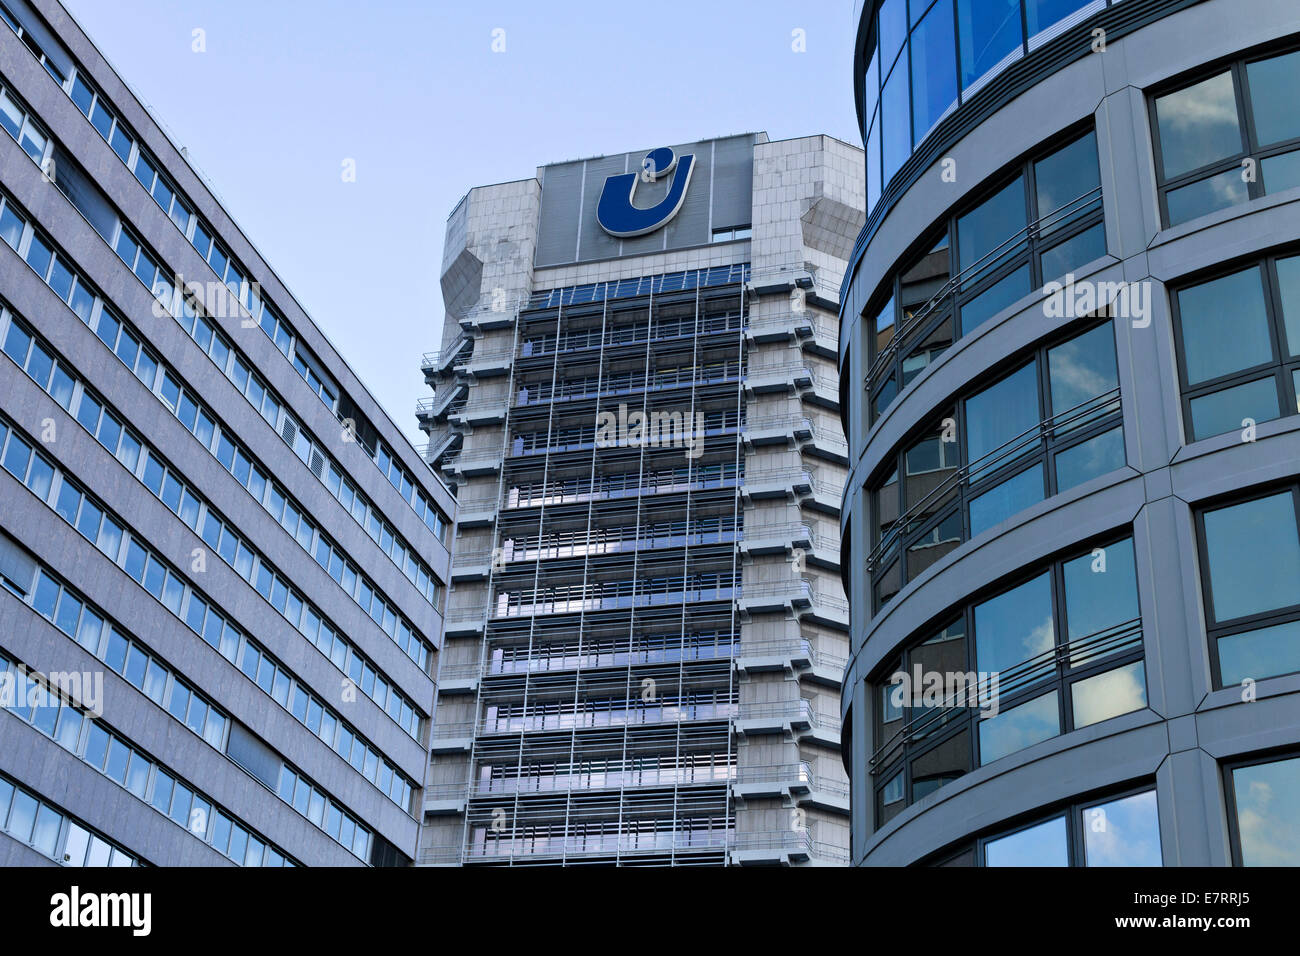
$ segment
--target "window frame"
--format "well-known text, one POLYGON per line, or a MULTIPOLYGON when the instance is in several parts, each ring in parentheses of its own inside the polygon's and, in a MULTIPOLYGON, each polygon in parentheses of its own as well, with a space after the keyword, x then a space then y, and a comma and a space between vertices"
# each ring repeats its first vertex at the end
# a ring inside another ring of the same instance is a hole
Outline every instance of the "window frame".
POLYGON ((1259 145, 1249 87, 1248 68, 1250 64, 1300 51, 1300 44, 1292 37, 1278 43, 1238 53, 1191 70, 1146 90, 1146 102, 1162 228, 1174 228, 1193 222, 1201 216, 1171 225, 1167 196, 1173 190, 1207 180, 1228 171, 1243 170, 1243 160, 1250 159, 1254 162, 1254 180, 1247 182, 1247 202, 1267 196, 1263 176, 1263 160, 1300 150, 1300 136, 1265 146, 1259 145), (1167 179, 1164 173, 1164 152, 1159 129, 1156 101, 1163 97, 1192 87, 1226 71, 1230 74, 1238 116, 1242 149, 1232 155, 1167 179))
POLYGON ((1177 370, 1184 445, 1210 440, 1232 433, 1235 429, 1199 438, 1195 436, 1191 401, 1268 378, 1273 380, 1279 403, 1279 415, 1255 424, 1281 420, 1300 413, 1300 396, 1295 377, 1300 371, 1300 342, 1294 343, 1298 355, 1289 355, 1281 283, 1277 268, 1280 261, 1300 258, 1300 246, 1291 244, 1214 266, 1167 284, 1167 288, 1177 370), (1269 340, 1274 355, 1270 361, 1216 377, 1193 386, 1189 384, 1183 322, 1179 293, 1253 268, 1260 272, 1269 340))
MULTIPOLYGON (((1036 165, 1091 134, 1096 147, 1097 127, 1092 117, 1050 137, 982 183, 923 234, 925 239, 916 243, 895 262, 886 285, 878 287, 861 316, 868 344, 864 382, 868 428, 879 420, 910 382, 904 383, 904 362, 947 322, 951 322, 951 338, 942 350, 946 351, 979 326, 964 331, 959 325, 962 308, 1027 264, 1029 268, 1027 296, 1043 288, 1045 282, 1063 277, 1042 275, 1042 257, 1097 226, 1106 224, 1104 185, 1097 187, 1098 196, 1079 207, 1076 214, 1043 234, 1040 223, 1045 214, 1038 208, 1036 165), (964 283, 955 280, 975 264, 959 263, 958 220, 971 213, 1020 178, 1023 184, 1026 224, 1003 243, 1023 234, 1023 241, 998 256, 964 283), (956 284, 923 323, 900 333, 903 322, 903 276, 945 241, 948 253, 948 278, 944 285, 956 284), (885 347, 893 346, 896 337, 904 336, 890 359, 873 378, 871 373, 880 354, 875 323, 887 308, 892 308, 894 333, 885 347), (892 385, 894 394, 886 405, 878 407, 881 395, 892 385)), ((1099 179, 1101 166, 1098 152, 1099 179)))
MULTIPOLYGON (((1058 455, 1124 425, 1123 391, 1118 381, 1119 364, 1113 317, 1107 316, 1072 324, 1066 333, 1053 336, 1002 363, 974 381, 940 407, 937 425, 933 415, 906 435, 864 485, 872 515, 880 515, 880 494, 888 485, 888 476, 896 473, 897 513, 900 519, 906 512, 906 455, 923 438, 941 431, 944 418, 955 420, 957 462, 954 467, 954 475, 970 467, 966 407, 968 400, 1026 367, 1030 361, 1036 363, 1039 434, 1036 447, 1002 463, 972 480, 967 476, 958 481, 949 500, 909 531, 897 534, 895 544, 878 556, 876 567, 867 569, 871 612, 877 615, 889 601, 881 601, 879 584, 897 566, 900 592, 910 579, 905 565, 909 548, 957 513, 961 516, 961 545, 972 540, 970 502, 1037 466, 1043 468, 1043 502, 1061 492, 1055 466, 1058 455), (1057 436, 1055 428, 1043 428, 1043 423, 1062 413, 1051 413, 1051 383, 1048 356, 1053 350, 1110 324, 1112 346, 1116 351, 1117 395, 1100 406, 1104 413, 1057 436)), ((873 520, 868 530, 871 556, 881 545, 880 521, 873 520)))
MULTIPOLYGON (((1296 517, 1296 535, 1300 541, 1300 481, 1293 479, 1287 482, 1262 485, 1198 503, 1193 508, 1194 531, 1197 548, 1197 569, 1200 582, 1201 606, 1203 615, 1213 690, 1237 688, 1237 684, 1225 684, 1222 677, 1218 644, 1220 639, 1276 625, 1300 621, 1300 603, 1229 620, 1225 623, 1219 621, 1213 609, 1212 582, 1210 574, 1208 541, 1205 529, 1205 517, 1207 513, 1287 493, 1291 495, 1292 504, 1296 517)), ((1258 678, 1266 680, 1298 674, 1299 670, 1258 678)))
MULTIPOLYGON (((1145 669, 1145 616, 1138 573, 1137 541, 1132 526, 1124 526, 1035 564, 1031 570, 1007 577, 963 599, 959 604, 944 611, 912 635, 887 659, 892 663, 878 668, 866 681, 873 698, 871 713, 873 738, 882 741, 867 763, 875 832, 881 828, 879 809, 883 792, 898 771, 903 774, 903 809, 917 803, 912 768, 917 760, 967 731, 970 774, 1003 758, 981 763, 978 736, 981 718, 969 708, 954 710, 955 716, 939 719, 917 746, 905 739, 890 750, 890 759, 876 768, 874 761, 884 750, 881 695, 890 692, 889 675, 900 670, 910 673, 913 664, 909 655, 940 631, 959 621, 963 622, 967 672, 977 672, 975 608, 1046 574, 1049 578, 1053 632, 1053 659, 1050 672, 1014 686, 1012 691, 999 694, 998 714, 1053 692, 1057 693, 1058 739, 1080 728, 1074 726, 1073 687, 1084 680, 1142 661, 1145 669), (1102 651, 1073 667, 1061 649, 1069 644, 1064 565, 1087 556, 1096 548, 1109 548, 1127 540, 1135 550, 1134 585, 1138 602, 1136 645, 1102 651)), ((900 731, 917 718, 909 704, 903 704, 900 731)), ((1149 678, 1146 674, 1147 705, 1149 709, 1149 678)))
POLYGON ((1224 796, 1229 845, 1233 867, 1245 868, 1241 839, 1234 771, 1267 764, 1277 763, 1293 759, 1300 759, 1300 750, 1293 744, 1223 760, 1219 766, 1224 796))

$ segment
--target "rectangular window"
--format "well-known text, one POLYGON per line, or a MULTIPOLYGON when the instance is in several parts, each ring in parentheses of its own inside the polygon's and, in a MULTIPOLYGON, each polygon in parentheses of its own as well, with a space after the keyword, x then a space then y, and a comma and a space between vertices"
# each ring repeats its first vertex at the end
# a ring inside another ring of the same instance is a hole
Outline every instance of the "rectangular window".
POLYGON ((1230 272, 1173 288, 1172 299, 1186 438, 1189 442, 1241 430, 1300 410, 1296 386, 1300 365, 1300 255, 1275 256, 1230 272))
POLYGON ((1195 81, 1151 96, 1151 126, 1157 153, 1158 183, 1166 225, 1171 227, 1288 187, 1297 168, 1300 129, 1289 93, 1300 87, 1300 50, 1237 61, 1195 81))
POLYGON ((1282 759, 1268 759, 1225 768, 1226 787, 1229 797, 1229 823, 1232 836, 1234 863, 1239 866, 1300 866, 1300 756, 1289 756, 1282 759))
POLYGON ((1197 513, 1203 595, 1208 634, 1219 687, 1224 687, 1300 671, 1300 507, 1300 486, 1291 485, 1235 503, 1202 510, 1197 513))

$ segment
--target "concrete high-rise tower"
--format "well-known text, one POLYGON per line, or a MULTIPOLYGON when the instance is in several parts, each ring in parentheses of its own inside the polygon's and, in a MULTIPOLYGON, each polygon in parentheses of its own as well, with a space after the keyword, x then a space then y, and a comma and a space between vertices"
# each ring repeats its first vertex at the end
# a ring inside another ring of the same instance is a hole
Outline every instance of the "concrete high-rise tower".
POLYGON ((837 710, 849 622, 839 569, 839 510, 846 463, 835 363, 840 281, 863 217, 862 151, 822 135, 779 142, 751 134, 544 166, 533 179, 471 189, 450 216, 441 281, 447 312, 442 348, 422 362, 433 393, 416 411, 430 439, 426 458, 456 489, 460 503, 420 864, 842 864, 847 862, 848 807, 837 710))

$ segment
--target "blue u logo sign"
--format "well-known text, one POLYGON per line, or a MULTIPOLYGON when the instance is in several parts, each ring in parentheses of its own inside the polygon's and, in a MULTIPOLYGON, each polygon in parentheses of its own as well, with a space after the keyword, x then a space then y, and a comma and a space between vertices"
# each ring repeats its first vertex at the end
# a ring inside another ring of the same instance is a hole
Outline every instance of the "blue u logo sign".
POLYGON ((694 164, 694 154, 688 154, 678 158, 670 147, 661 147, 650 152, 645 156, 640 173, 627 173, 607 177, 597 207, 598 224, 609 234, 621 238, 635 237, 655 231, 669 222, 681 208, 690 182, 694 164), (653 207, 639 208, 633 204, 638 181, 653 182, 675 170, 676 174, 665 197, 653 207))

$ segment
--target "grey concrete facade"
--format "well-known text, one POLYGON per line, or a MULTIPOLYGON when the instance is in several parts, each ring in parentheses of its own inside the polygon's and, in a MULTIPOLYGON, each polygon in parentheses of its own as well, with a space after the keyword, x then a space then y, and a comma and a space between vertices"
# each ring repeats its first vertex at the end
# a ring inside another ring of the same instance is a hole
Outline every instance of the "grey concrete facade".
POLYGON ((447 313, 441 350, 422 362, 434 394, 417 408, 430 463, 456 486, 460 507, 419 864, 437 865, 843 865, 847 860, 847 809, 835 702, 845 658, 847 614, 838 572, 837 531, 845 460, 833 363, 840 278, 863 218, 861 151, 823 135, 773 143, 758 133, 674 148, 710 159, 685 200, 691 221, 616 243, 591 220, 603 177, 637 168, 643 154, 621 154, 541 168, 537 178, 472 189, 449 217, 442 281, 447 313), (696 409, 711 422, 698 464, 678 451, 595 446, 581 432, 622 402, 640 409, 696 409))
MULTIPOLYGON (((1296 476, 1300 457, 1300 421, 1294 410, 1259 426, 1256 441, 1243 441, 1237 431, 1194 442, 1183 414, 1168 284, 1220 262, 1275 249, 1300 239, 1300 190, 1290 189, 1165 228, 1159 206, 1148 90, 1201 66, 1300 31, 1295 5, 1272 0, 1212 1, 1151 11, 1150 21, 1108 43, 1104 52, 1087 53, 1089 29, 1108 15, 1103 10, 1060 41, 1086 52, 1006 95, 1007 102, 969 121, 959 114, 936 128, 938 159, 868 222, 873 231, 846 284, 839 366, 854 398, 848 421, 850 460, 844 507, 845 562, 851 566, 851 659, 844 678, 843 706, 852 792, 852 860, 857 865, 911 865, 1080 797, 1129 785, 1154 784, 1159 811, 1160 850, 1165 865, 1231 866, 1233 859, 1222 763, 1300 742, 1300 676, 1261 679, 1256 701, 1244 702, 1241 687, 1214 688, 1211 671, 1194 512, 1197 505, 1222 494, 1296 476), (1032 506, 956 547, 916 577, 874 615, 870 577, 865 568, 877 519, 866 484, 912 429, 1009 357, 1051 340, 1075 320, 1046 316, 1038 289, 961 338, 910 383, 874 422, 869 422, 864 386, 870 346, 864 309, 924 227, 941 220, 999 170, 1061 131, 1091 119, 1096 128, 1108 255, 1075 270, 1078 281, 1148 282, 1153 290, 1150 326, 1114 319, 1127 465, 1032 506), (881 668, 939 612, 1100 534, 1128 527, 1134 536, 1148 705, 1139 710, 1046 740, 963 774, 878 824, 871 758, 883 742, 874 740, 881 668), (942 158, 956 161, 956 181, 944 179, 942 158), (970 130, 944 136, 964 122, 970 130)), ((1051 43, 1028 58, 1057 55, 1051 43)))
POLYGON ((455 501, 88 37, 56 0, 5 0, 8 25, 0 26, 0 86, 42 139, 38 154, 0 135, 0 194, 23 224, 14 241, 0 244, 3 333, 15 343, 30 337, 55 361, 73 383, 65 395, 24 367, 16 345, 0 363, 0 406, 7 434, 26 443, 57 472, 55 484, 42 490, 8 470, 3 476, 0 546, 28 579, 8 578, 0 602, 0 653, 33 672, 95 673, 104 679, 103 710, 75 736, 59 742, 14 711, 0 715, 0 774, 66 816, 53 852, 37 852, 10 832, 0 832, 7 858, 70 864, 69 820, 149 865, 267 864, 281 856, 302 865, 399 865, 414 859, 449 562, 446 540, 455 501), (143 684, 110 644, 77 643, 41 610, 40 575, 51 575, 97 615, 110 621, 161 668, 162 684, 143 684), (55 506, 64 486, 77 489, 125 528, 121 551, 89 542, 55 506), (138 794, 90 761, 90 724, 105 726, 151 767, 138 794), (181 583, 174 607, 132 579, 126 541, 134 535, 181 583), (134 462, 89 433, 92 395, 145 449, 134 462), (37 274, 37 242, 46 243, 96 303, 81 317, 69 307, 59 271, 37 274), (155 311, 155 295, 121 258, 126 235, 155 258, 170 314, 155 311), (159 366, 129 368, 109 347, 111 312, 159 366), (180 324, 186 310, 175 277, 202 309, 228 353, 180 324), (216 806, 155 808, 172 776, 216 806), (217 848, 228 823, 241 826, 277 854, 217 848), (161 463, 186 490, 181 505, 150 487, 147 462, 161 463), (117 147, 105 140, 77 100, 84 86, 109 115, 117 147), (219 648, 197 633, 218 615, 238 638, 219 648), (186 723, 182 694, 191 692, 223 720, 206 723, 194 704, 186 723), (223 283, 226 256, 246 281, 238 293, 223 283), (307 795, 296 810, 294 783, 283 797, 285 774, 296 774, 307 795), (80 174, 81 193, 59 180, 58 165, 80 174), (191 400, 216 427, 207 433, 189 410, 191 400), (153 195, 144 183, 146 160, 159 174, 153 195), (282 331, 279 345, 257 322, 263 316, 282 331), (198 251, 204 231, 218 242, 211 253, 198 251), (178 405, 165 375, 189 398, 178 405), (91 215, 110 213, 108 233, 91 215), (255 281, 261 297, 239 299, 255 281), (222 434, 240 451, 227 457, 222 434))

